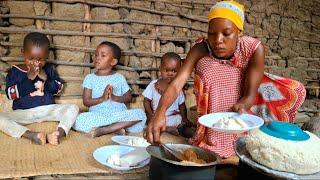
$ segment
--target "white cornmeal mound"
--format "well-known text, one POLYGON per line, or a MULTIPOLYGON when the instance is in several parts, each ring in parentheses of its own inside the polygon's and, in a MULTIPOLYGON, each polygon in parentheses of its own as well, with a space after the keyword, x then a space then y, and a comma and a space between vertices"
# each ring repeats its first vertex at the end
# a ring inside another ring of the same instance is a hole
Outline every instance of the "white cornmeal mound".
POLYGON ((145 147, 149 146, 151 144, 149 143, 144 139, 142 138, 131 138, 129 139, 128 140, 128 145, 134 146, 145 147))
POLYGON ((242 120, 237 118, 227 117, 223 117, 223 118, 218 120, 217 123, 214 124, 214 127, 225 129, 243 129, 248 127, 248 125, 242 120))
POLYGON ((310 174, 315 173, 320 171, 320 139, 315 135, 311 133, 306 131, 310 136, 309 140, 303 141, 293 141, 276 138, 268 135, 261 131, 262 130, 256 129, 258 130, 251 131, 246 139, 246 147, 248 151, 252 157, 255 161, 268 167, 276 170, 295 173, 298 174, 310 174))

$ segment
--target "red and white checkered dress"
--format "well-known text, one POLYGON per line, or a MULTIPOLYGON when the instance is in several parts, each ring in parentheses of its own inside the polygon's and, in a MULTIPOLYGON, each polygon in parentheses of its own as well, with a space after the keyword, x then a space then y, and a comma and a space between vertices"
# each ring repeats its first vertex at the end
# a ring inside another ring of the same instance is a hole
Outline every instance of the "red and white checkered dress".
MULTIPOLYGON (((222 112, 230 111, 232 106, 242 98, 245 75, 244 74, 249 61, 261 41, 251 37, 245 36, 239 38, 237 45, 236 50, 232 59, 227 61, 222 61, 211 56, 200 59, 196 65, 195 88, 195 92, 197 103, 197 109, 199 117, 207 113, 222 112)), ((279 120, 292 122, 298 108, 303 102, 305 95, 305 89, 301 83, 288 79, 265 74, 259 89, 255 104, 249 112, 260 116, 267 120, 279 120), (270 83, 275 90, 270 93, 270 83), (266 88, 261 88, 264 82, 266 82, 266 88), (283 116, 278 115, 283 114, 283 116)), ((189 140, 190 143, 214 152, 224 158, 227 158, 235 154, 233 146, 239 135, 217 132, 198 124, 196 135, 189 140)), ((203 39, 201 42, 207 41, 203 39)))

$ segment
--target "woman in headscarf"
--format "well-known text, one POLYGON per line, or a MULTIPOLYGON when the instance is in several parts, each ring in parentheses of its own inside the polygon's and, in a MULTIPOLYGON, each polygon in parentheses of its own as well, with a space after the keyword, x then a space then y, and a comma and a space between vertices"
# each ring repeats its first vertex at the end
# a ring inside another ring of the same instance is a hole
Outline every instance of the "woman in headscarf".
MULTIPOLYGON (((266 121, 280 121, 293 122, 297 111, 303 102, 305 97, 305 87, 300 83, 293 80, 272 75, 264 72, 264 63, 265 59, 264 48, 259 40, 242 34, 244 23, 244 6, 234 1, 222 1, 217 3, 212 7, 208 16, 209 24, 207 39, 201 39, 192 47, 187 56, 185 61, 178 74, 166 91, 162 97, 154 116, 149 123, 145 135, 149 142, 154 143, 159 141, 160 133, 165 129, 165 114, 166 110, 177 96, 195 67, 195 82, 194 86, 197 103, 197 110, 199 116, 210 113, 233 111, 242 113, 246 112, 260 116, 266 121)), ((233 144, 240 135, 217 132, 198 124, 198 126, 195 136, 188 141, 192 144, 210 150, 218 154, 225 159, 235 155, 233 144)))

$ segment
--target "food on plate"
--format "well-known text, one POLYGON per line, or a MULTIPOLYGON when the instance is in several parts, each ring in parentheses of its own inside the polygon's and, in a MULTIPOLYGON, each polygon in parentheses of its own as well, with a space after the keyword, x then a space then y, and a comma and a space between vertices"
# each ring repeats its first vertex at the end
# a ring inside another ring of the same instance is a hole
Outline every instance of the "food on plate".
POLYGON ((299 174, 310 174, 315 173, 320 171, 320 139, 315 135, 307 131, 304 131, 309 134, 310 138, 304 141, 295 141, 282 139, 271 136, 265 133, 259 129, 251 131, 245 140, 246 144, 246 148, 251 156, 253 160, 272 169, 299 174))
POLYGON ((150 145, 145 139, 141 138, 137 138, 139 137, 135 138, 129 138, 128 141, 128 145, 133 146, 135 146, 146 147, 150 145))
POLYGON ((230 117, 223 117, 223 118, 218 120, 214 125, 213 123, 213 127, 225 129, 241 129, 248 128, 248 125, 242 120, 238 118, 230 117))
POLYGON ((190 164, 194 163, 199 164, 204 164, 208 163, 204 160, 198 157, 198 156, 195 151, 191 148, 189 148, 185 150, 182 153, 184 158, 182 162, 181 160, 182 163, 190 164))
POLYGON ((114 155, 110 155, 107 160, 107 163, 114 166, 120 166, 121 165, 120 162, 120 155, 118 154, 112 154, 114 155))
POLYGON ((142 162, 148 159, 150 156, 145 149, 137 149, 132 151, 127 154, 124 155, 120 158, 120 162, 121 166, 127 167, 131 166, 135 166, 141 162, 142 162))
POLYGON ((128 153, 120 156, 119 154, 115 154, 108 157, 107 159, 107 163, 112 165, 115 166, 119 166, 126 167, 135 166, 149 158, 149 154, 143 149, 136 149, 132 151, 131 151, 128 153))

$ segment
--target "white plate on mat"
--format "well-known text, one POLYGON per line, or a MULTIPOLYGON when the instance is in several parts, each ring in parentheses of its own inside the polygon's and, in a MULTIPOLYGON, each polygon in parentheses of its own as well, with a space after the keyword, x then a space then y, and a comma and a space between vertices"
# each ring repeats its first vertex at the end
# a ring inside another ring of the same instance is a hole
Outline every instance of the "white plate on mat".
POLYGON ((129 146, 134 147, 146 147, 150 145, 151 144, 147 142, 144 138, 135 136, 114 136, 110 139, 112 139, 112 141, 121 145, 129 146))
POLYGON ((132 167, 132 166, 129 167, 117 166, 113 164, 108 163, 108 158, 112 155, 119 155, 120 157, 134 150, 135 150, 135 148, 126 146, 116 145, 107 145, 109 146, 105 146, 98 148, 93 152, 93 156, 96 161, 103 165, 111 168, 116 170, 125 171, 129 170, 143 167, 149 163, 150 159, 148 159, 142 162, 137 165, 132 167))
POLYGON ((264 120, 261 118, 257 116, 248 114, 243 114, 239 115, 238 113, 232 112, 223 112, 219 113, 213 113, 201 116, 199 119, 199 123, 203 125, 216 131, 228 133, 241 133, 254 129, 258 128, 264 124, 264 120), (216 127, 215 125, 220 119, 229 117, 233 117, 234 116, 243 121, 247 126, 248 127, 232 129, 216 127))

